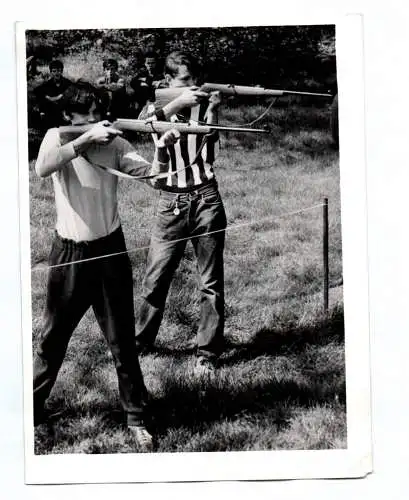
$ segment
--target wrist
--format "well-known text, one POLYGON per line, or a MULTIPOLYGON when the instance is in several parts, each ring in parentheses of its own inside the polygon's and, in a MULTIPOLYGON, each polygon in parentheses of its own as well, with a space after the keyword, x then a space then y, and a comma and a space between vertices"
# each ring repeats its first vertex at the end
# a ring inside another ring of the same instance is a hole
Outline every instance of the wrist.
POLYGON ((161 108, 155 111, 155 115, 158 121, 166 121, 166 116, 164 110, 163 112, 163 108, 161 108))
POLYGON ((160 143, 161 139, 159 139, 159 142, 157 150, 157 161, 160 163, 167 164, 169 161, 169 155, 166 146, 160 143))
POLYGON ((81 154, 87 150, 91 143, 90 137, 89 137, 88 133, 86 133, 71 142, 75 153, 76 155, 77 156, 81 154))

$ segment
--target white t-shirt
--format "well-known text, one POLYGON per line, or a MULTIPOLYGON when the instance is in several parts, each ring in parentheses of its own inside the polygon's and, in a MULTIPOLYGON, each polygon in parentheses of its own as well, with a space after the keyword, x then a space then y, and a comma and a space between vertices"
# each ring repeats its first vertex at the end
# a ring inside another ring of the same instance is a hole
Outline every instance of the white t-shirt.
POLYGON ((77 241, 91 241, 106 236, 118 228, 120 223, 117 200, 117 177, 97 166, 100 165, 121 171, 136 176, 145 175, 149 172, 151 165, 139 155, 130 143, 120 137, 116 137, 113 141, 106 145, 92 144, 83 155, 76 156, 72 143, 62 145, 57 127, 47 131, 40 148, 35 168, 37 172, 44 166, 61 167, 51 175, 54 188, 57 217, 56 230, 61 237, 77 241))

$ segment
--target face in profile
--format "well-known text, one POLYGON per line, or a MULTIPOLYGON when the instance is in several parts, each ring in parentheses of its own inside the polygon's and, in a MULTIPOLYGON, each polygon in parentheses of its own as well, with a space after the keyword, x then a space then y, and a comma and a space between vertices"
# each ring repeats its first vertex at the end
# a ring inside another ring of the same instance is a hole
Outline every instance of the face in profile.
POLYGON ((176 88, 183 87, 188 87, 192 86, 196 84, 196 77, 194 77, 190 69, 186 65, 182 65, 178 67, 178 71, 175 76, 167 75, 166 76, 167 81, 170 87, 176 88))

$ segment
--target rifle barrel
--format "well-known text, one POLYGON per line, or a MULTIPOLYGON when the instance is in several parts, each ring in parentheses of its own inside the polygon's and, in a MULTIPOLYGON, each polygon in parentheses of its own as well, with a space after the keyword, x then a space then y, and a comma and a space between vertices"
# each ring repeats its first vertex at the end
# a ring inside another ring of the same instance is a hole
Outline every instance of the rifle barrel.
POLYGON ((274 89, 268 89, 261 87, 219 84, 209 83, 205 83, 200 89, 207 92, 218 91, 226 95, 235 95, 248 96, 261 97, 272 96, 277 97, 287 95, 301 95, 308 96, 329 97, 333 97, 327 93, 320 93, 297 91, 274 89))
MULTIPOLYGON (((267 89, 262 87, 212 83, 204 83, 199 89, 205 92, 219 91, 223 94, 229 96, 272 97, 278 97, 288 95, 297 95, 304 96, 325 97, 330 98, 333 96, 328 93, 320 93, 272 89, 267 89)), ((163 106, 177 97, 186 89, 184 88, 166 88, 164 89, 157 89, 155 92, 155 97, 158 104, 163 106)))

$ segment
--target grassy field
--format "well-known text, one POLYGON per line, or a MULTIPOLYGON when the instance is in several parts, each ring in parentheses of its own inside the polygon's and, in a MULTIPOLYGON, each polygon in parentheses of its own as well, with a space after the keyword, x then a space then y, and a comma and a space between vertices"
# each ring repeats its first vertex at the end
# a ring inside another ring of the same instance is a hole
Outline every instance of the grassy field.
MULTIPOLYGON (((172 284, 164 319, 154 351, 141 357, 141 365, 152 400, 152 428, 157 438, 156 451, 163 452, 346 448, 346 421, 341 237, 338 151, 331 144, 328 108, 294 107, 273 109, 265 120, 272 128, 271 135, 257 137, 232 133, 222 136, 216 171, 228 218, 225 259, 226 315, 225 332, 229 345, 215 374, 208 378, 199 378, 193 373, 194 353, 190 343, 194 339, 199 312, 198 278, 192 249, 190 245, 172 284), (322 311, 322 203, 324 195, 329 198, 330 311, 327 320, 322 311)), ((59 417, 35 430, 35 452, 39 454, 56 453, 117 453, 134 452, 123 422, 112 359, 90 311, 73 334, 65 362, 49 401, 49 407, 64 410, 59 417)), ((46 261, 53 232, 54 214, 51 180, 37 178, 30 164, 32 259, 33 347, 40 332, 46 280, 46 261)), ((136 250, 147 245, 155 209, 155 193, 144 184, 120 181, 120 212, 133 266, 136 308, 143 278, 147 250, 136 250)), ((247 123, 264 110, 261 105, 226 107, 221 116, 221 123, 247 123)), ((153 148, 147 139, 138 138, 136 146, 150 160, 153 148)))

